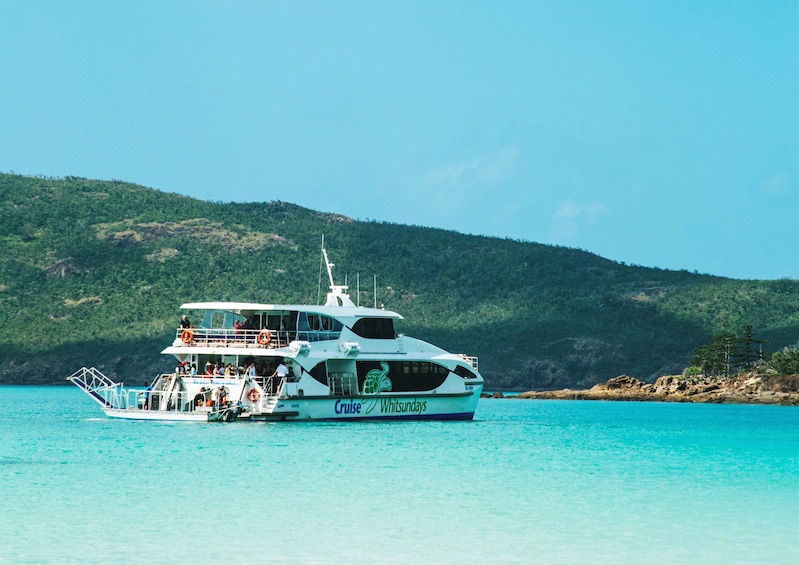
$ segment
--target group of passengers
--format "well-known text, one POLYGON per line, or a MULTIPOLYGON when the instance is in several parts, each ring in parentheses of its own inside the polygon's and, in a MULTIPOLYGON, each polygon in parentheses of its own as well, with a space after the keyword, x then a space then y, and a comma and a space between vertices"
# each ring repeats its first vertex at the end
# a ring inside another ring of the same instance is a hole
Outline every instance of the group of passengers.
POLYGON ((175 370, 176 373, 182 375, 197 375, 197 368, 195 364, 191 364, 189 361, 185 361, 178 364, 175 370))
POLYGON ((279 390, 282 382, 291 375, 291 371, 282 361, 278 361, 276 365, 268 362, 256 364, 255 362, 249 362, 246 366, 240 367, 236 367, 229 363, 225 365, 219 363, 213 364, 210 361, 206 363, 204 377, 223 376, 230 376, 234 377, 243 376, 254 378, 259 375, 263 376, 263 385, 267 392, 271 394, 276 394, 279 390))
MULTIPOLYGON (((243 366, 235 366, 230 363, 225 364, 220 362, 214 363, 208 361, 205 365, 203 376, 207 377, 220 376, 236 377, 241 376, 255 377, 259 373, 254 362, 251 362, 243 366)), ((190 374, 197 374, 194 372, 190 374)))
MULTIPOLYGON (((244 321, 236 320, 233 325, 234 333, 235 336, 239 336, 247 330, 255 330, 249 335, 254 337, 255 331, 260 330, 254 319, 249 318, 244 321)), ((183 315, 180 321, 180 330, 188 330, 194 328, 187 315, 183 315)), ((262 334, 271 336, 270 329, 265 326, 260 329, 262 334)), ((284 330, 282 319, 280 325, 280 330, 284 330)), ((275 329, 271 329, 271 331, 278 331, 276 327, 275 329)))
POLYGON ((222 407, 227 404, 229 391, 226 387, 221 387, 212 389, 208 387, 202 387, 198 393, 194 398, 194 406, 199 407, 204 406, 216 408, 222 407))
POLYGON ((209 361, 205 364, 204 377, 219 376, 237 376, 245 374, 245 369, 242 367, 234 366, 230 363, 225 364, 221 363, 212 363, 209 361))
MULTIPOLYGON (((260 363, 250 362, 243 366, 236 366, 230 363, 225 364, 221 362, 212 363, 211 361, 207 361, 202 375, 206 377, 220 376, 235 377, 242 376, 255 377, 258 375, 269 375, 269 378, 277 377, 282 378, 289 375, 289 370, 282 362, 278 363, 276 367, 273 363, 260 363)), ((174 372, 179 375, 189 375, 194 376, 198 375, 197 366, 189 361, 185 361, 178 363, 174 372)))

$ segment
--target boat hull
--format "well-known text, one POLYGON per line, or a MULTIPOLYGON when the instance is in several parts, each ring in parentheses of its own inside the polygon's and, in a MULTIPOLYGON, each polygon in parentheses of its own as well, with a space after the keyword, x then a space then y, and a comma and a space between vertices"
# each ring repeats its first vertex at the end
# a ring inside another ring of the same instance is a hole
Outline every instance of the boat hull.
POLYGON ((285 413, 284 420, 321 420, 326 421, 339 420, 469 420, 473 418, 480 393, 480 389, 460 394, 399 396, 390 395, 347 397, 333 398, 329 397, 280 399, 271 414, 278 417, 285 413))
MULTIPOLYGON (((283 421, 307 421, 311 420, 330 421, 342 420, 349 421, 380 420, 473 420, 480 390, 456 395, 424 395, 406 396, 344 397, 294 398, 280 399, 271 412, 244 412, 236 420, 241 421, 276 420, 283 421)), ((138 408, 121 409, 104 407, 103 412, 109 417, 134 420, 191 422, 203 422, 224 421, 214 417, 215 413, 156 410, 145 410, 138 408)))
POLYGON ((214 421, 209 418, 209 413, 193 412, 166 411, 156 410, 127 409, 103 408, 103 412, 109 417, 134 420, 165 421, 204 422, 214 421))

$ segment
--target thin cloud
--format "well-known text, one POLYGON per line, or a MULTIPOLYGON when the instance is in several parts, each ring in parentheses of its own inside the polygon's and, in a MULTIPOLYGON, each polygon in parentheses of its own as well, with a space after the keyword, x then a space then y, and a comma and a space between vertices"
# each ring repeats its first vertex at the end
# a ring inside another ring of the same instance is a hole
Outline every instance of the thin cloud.
POLYGON ((434 189, 465 188, 492 186, 507 178, 512 171, 520 155, 518 148, 514 146, 507 146, 495 151, 482 154, 467 160, 445 164, 430 171, 423 176, 421 184, 425 187, 434 189))
POLYGON ((560 204, 554 216, 555 221, 562 220, 572 220, 576 221, 583 219, 589 223, 593 223, 598 217, 605 215, 610 214, 610 210, 604 205, 597 202, 593 202, 586 205, 581 205, 569 200, 560 204))
POLYGON ((579 204, 572 200, 566 200, 559 205, 553 217, 548 240, 553 243, 565 245, 579 245, 584 228, 593 223, 599 218, 612 212, 603 204, 596 202, 585 204, 579 204))

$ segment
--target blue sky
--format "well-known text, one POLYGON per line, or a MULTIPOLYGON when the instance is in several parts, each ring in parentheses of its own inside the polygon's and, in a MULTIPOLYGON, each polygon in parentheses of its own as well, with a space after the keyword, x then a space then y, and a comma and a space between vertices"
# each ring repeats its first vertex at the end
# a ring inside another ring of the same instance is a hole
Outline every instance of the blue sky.
POLYGON ((220 2, 0 1, 0 171, 36 175, 121 179, 206 200, 242 202, 280 200, 356 218, 425 226, 581 248, 626 263, 753 279, 799 278, 799 1, 572 1, 220 2))

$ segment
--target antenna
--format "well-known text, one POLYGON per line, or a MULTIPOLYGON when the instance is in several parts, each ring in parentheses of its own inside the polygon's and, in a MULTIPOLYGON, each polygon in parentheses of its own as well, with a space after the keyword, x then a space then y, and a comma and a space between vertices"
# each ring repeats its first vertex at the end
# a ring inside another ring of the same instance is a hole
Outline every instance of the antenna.
MULTIPOLYGON (((336 265, 330 262, 325 248, 323 246, 322 251, 327 268, 328 276, 329 276, 330 286, 331 290, 336 286, 333 279, 332 272, 332 267, 336 265)), ((346 289, 346 286, 342 287, 342 288, 346 289)))
MULTIPOLYGON (((317 299, 317 304, 321 304, 321 282, 322 276, 323 262, 324 256, 320 255, 320 267, 318 280, 317 299)), ((321 247, 324 252, 324 234, 322 234, 321 239, 321 247)))
POLYGON ((377 292, 376 287, 376 274, 373 274, 374 284, 374 308, 377 308, 377 292))
MULTIPOLYGON (((322 251, 322 256, 327 269, 330 285, 330 291, 327 295, 325 306, 338 306, 353 307, 355 306, 346 292, 348 289, 348 285, 336 285, 332 275, 332 267, 335 265, 330 261, 325 248, 323 244, 322 251)), ((321 283, 321 273, 320 275, 320 285, 321 283)))

